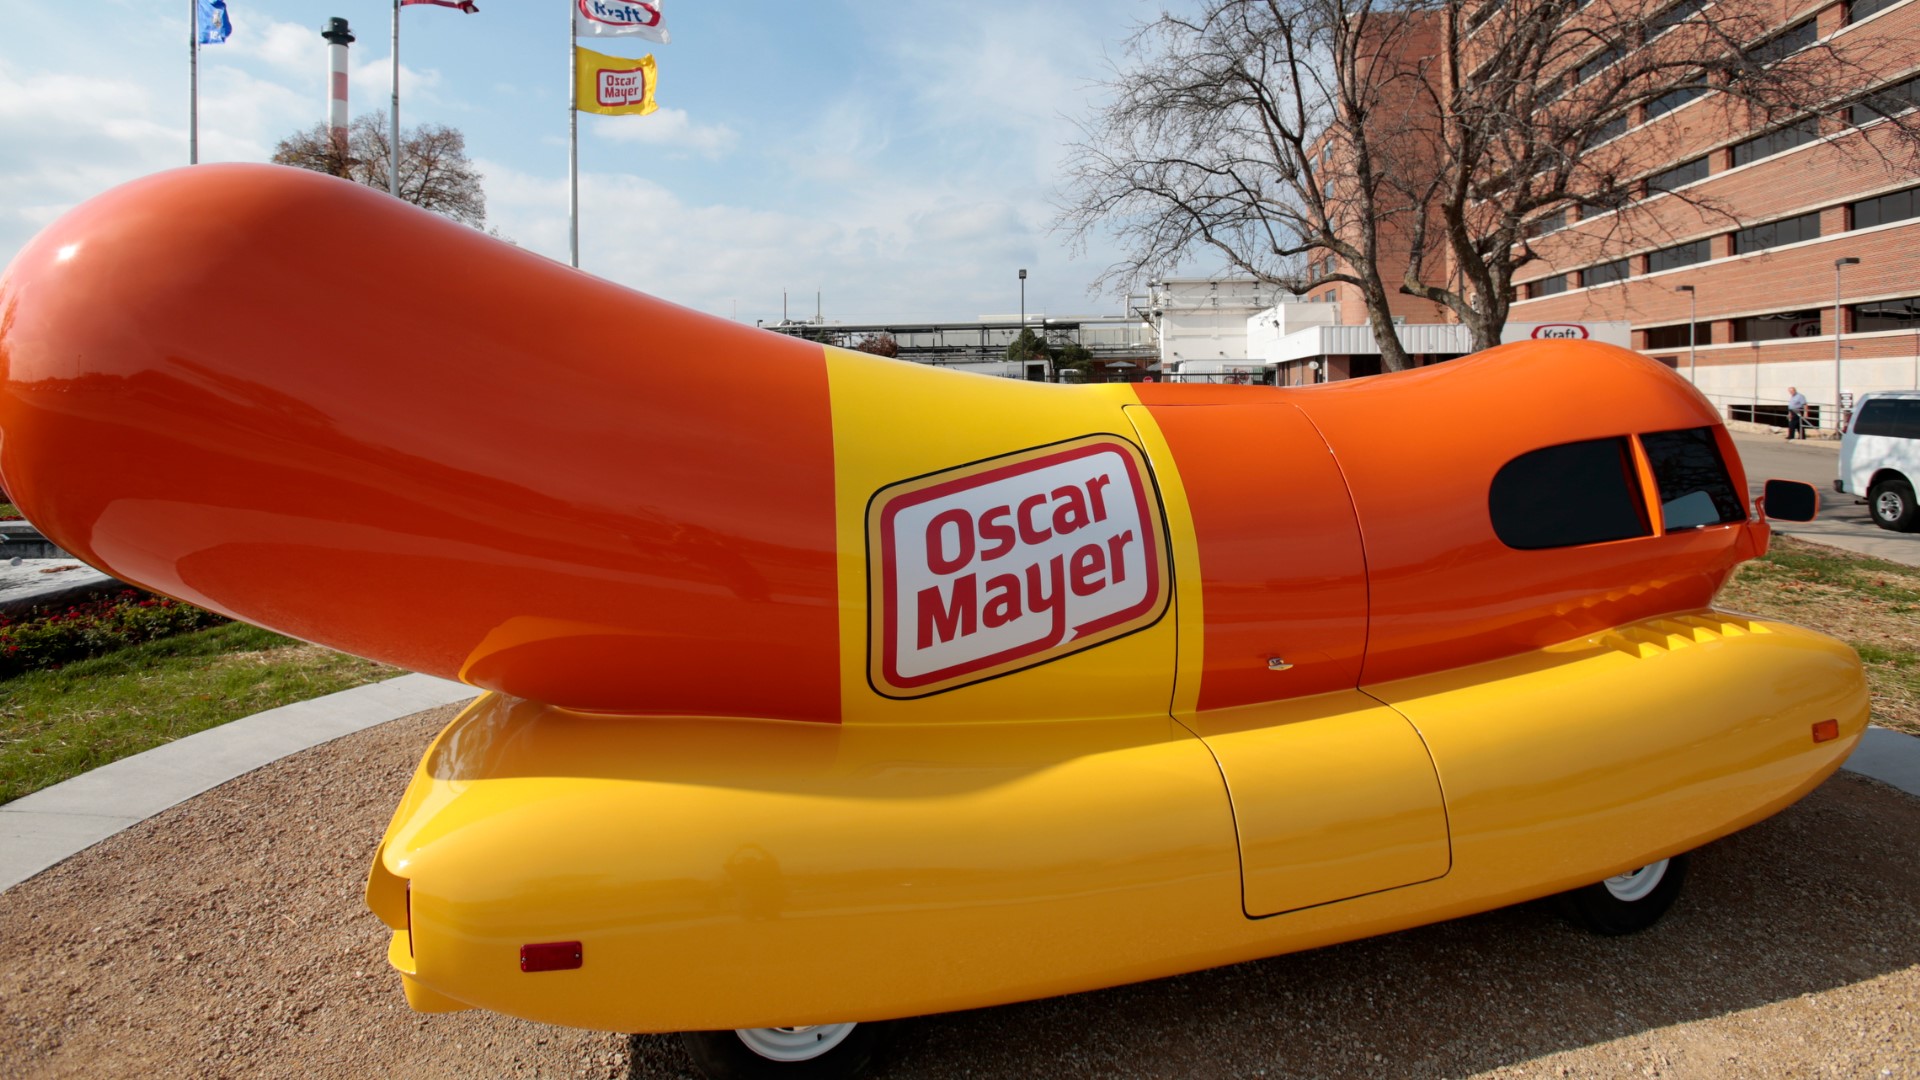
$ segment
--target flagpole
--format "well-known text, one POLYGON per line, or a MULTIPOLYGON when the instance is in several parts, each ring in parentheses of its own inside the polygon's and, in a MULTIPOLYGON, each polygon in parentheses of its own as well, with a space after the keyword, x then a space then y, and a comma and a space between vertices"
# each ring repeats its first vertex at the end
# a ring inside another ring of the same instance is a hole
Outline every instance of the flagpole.
POLYGON ((569 227, 571 264, 575 269, 580 266, 579 247, 579 176, 578 153, 578 66, 577 25, 573 9, 574 4, 569 4, 569 61, 570 75, 568 87, 570 160, 569 165, 570 196, 569 209, 569 227))
POLYGON ((188 0, 189 10, 188 22, 190 50, 190 164, 198 164, 197 56, 199 11, 198 13, 198 0, 188 0))
POLYGON ((390 121, 389 168, 389 193, 395 197, 399 196, 399 173, 398 164, 400 153, 399 118, 400 42, 400 16, 401 0, 394 0, 392 28, 392 73, 390 121))

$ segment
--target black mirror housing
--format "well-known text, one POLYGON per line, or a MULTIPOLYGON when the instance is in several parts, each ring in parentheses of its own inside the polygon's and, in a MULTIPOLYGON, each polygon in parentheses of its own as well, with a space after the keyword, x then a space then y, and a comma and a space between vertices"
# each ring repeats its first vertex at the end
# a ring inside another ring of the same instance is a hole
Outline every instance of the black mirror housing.
POLYGON ((1819 495, 1814 485, 1798 481, 1769 479, 1765 484, 1761 505, 1767 519, 1794 522, 1810 522, 1816 518, 1819 507, 1819 495))

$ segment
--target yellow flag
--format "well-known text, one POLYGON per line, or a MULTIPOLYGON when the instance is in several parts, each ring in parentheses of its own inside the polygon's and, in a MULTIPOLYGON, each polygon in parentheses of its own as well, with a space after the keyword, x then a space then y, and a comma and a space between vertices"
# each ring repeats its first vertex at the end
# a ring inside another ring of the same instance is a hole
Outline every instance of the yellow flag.
POLYGON ((606 55, 576 45, 578 56, 578 79, 576 89, 576 103, 579 110, 608 115, 645 115, 655 111, 656 64, 652 54, 637 60, 606 55))

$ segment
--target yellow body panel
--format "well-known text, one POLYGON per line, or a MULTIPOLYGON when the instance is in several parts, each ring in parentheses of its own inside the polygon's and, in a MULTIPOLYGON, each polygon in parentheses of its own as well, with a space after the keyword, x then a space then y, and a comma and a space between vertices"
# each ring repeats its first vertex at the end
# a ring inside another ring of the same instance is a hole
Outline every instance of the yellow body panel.
MULTIPOLYGON (((433 1008, 451 1000, 550 1022, 623 1031, 708 1029, 876 1019, 972 1007, 1122 983, 1388 932, 1582 885, 1730 832, 1791 802, 1838 766, 1866 726, 1864 678, 1846 646, 1801 629, 1703 612, 1351 696, 1352 715, 1319 714, 1311 752, 1338 756, 1325 769, 1371 768, 1361 747, 1390 730, 1381 701, 1407 717, 1430 750, 1451 824, 1453 861, 1442 877, 1258 919, 1246 913, 1234 805, 1204 733, 1235 771, 1275 733, 1252 718, 1185 717, 1201 734, 1164 716, 1069 722, 840 725, 596 717, 491 695, 468 709, 431 747, 386 838, 368 891, 410 965, 409 993, 433 1008), (521 944, 580 940, 581 969, 524 974, 516 962, 521 944), (1666 623, 1688 628, 1691 645, 1639 653, 1666 623), (1838 718, 1840 738, 1814 744, 1811 725, 1838 718)), ((1340 801, 1370 828, 1386 828, 1365 784, 1348 788, 1317 778, 1332 806, 1309 815, 1338 828, 1340 801)), ((1258 769, 1245 770, 1246 798, 1271 799, 1258 769)))

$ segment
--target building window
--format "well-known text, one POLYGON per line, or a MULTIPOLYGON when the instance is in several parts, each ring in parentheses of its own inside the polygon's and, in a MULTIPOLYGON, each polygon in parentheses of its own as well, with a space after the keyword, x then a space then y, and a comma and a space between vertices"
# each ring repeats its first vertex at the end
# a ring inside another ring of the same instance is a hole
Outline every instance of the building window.
POLYGON ((1817 118, 1809 117, 1779 129, 1734 145, 1731 150, 1735 167, 1815 141, 1820 137, 1817 118))
POLYGON ((1651 31, 1648 38, 1656 37, 1699 12, 1706 6, 1706 0, 1681 0, 1681 2, 1669 7, 1651 20, 1651 31))
POLYGON ((1561 274, 1546 278, 1538 279, 1527 284, 1527 296, 1530 300, 1565 292, 1568 287, 1568 275, 1561 274))
POLYGON ((1469 19, 1467 32, 1471 33, 1483 25, 1507 5, 1507 0, 1485 0, 1469 19))
POLYGON ((1814 212, 1737 231, 1733 235, 1733 250, 1735 254, 1744 254, 1816 238, 1821 235, 1819 212, 1814 212))
POLYGON ((1867 228, 1882 224, 1910 219, 1920 215, 1920 188, 1911 188, 1859 201, 1849 205, 1851 227, 1855 229, 1867 228))
POLYGON ((1489 512, 1495 533, 1506 546, 1526 551, 1575 546, 1652 535, 1636 479, 1629 439, 1618 437, 1560 445, 1530 452, 1507 463, 1496 474, 1489 493, 1489 512))
POLYGON ((1680 164, 1648 177, 1649 192, 1664 191, 1670 192, 1706 178, 1710 174, 1707 157, 1701 157, 1680 164))
POLYGON ((1565 208, 1552 214, 1537 218, 1527 223, 1524 232, 1527 237, 1540 237, 1566 228, 1568 224, 1568 213, 1565 208))
POLYGON ((1575 83, 1584 83, 1619 60, 1626 53, 1626 46, 1619 44, 1615 44, 1597 54, 1577 68, 1575 83))
POLYGON ((1582 285, 1589 287, 1611 284, 1625 279, 1631 275, 1629 259, 1621 259, 1587 268, 1582 273, 1582 285))
POLYGON ((1647 119, 1651 120, 1681 107, 1709 93, 1709 88, 1702 86, 1690 86, 1675 90, 1650 101, 1647 105, 1647 119))
POLYGON ((1679 324, 1650 328, 1645 331, 1647 349, 1673 349, 1699 345, 1711 344, 1710 324, 1679 324), (1690 329, 1695 335, 1689 338, 1690 329))
POLYGON ((1758 65, 1766 66, 1809 46, 1817 40, 1818 34, 1815 20, 1808 19, 1747 50, 1747 57, 1758 65))
POLYGON ((1648 256, 1648 273, 1655 273, 1706 261, 1711 258, 1709 240, 1701 239, 1696 241, 1651 252, 1648 256))
POLYGON ((1881 331, 1906 331, 1920 329, 1920 296, 1901 299, 1854 305, 1847 307, 1852 314, 1852 328, 1855 333, 1881 331))
POLYGON ((1861 21, 1875 14, 1900 2, 1900 0, 1854 0, 1848 7, 1847 19, 1849 24, 1861 21))
POLYGON ((1856 126, 1863 126, 1881 118, 1901 115, 1920 105, 1920 76, 1882 88, 1849 108, 1849 120, 1856 126))
POLYGON ((1589 150, 1618 137, 1626 132, 1628 125, 1628 117, 1622 114, 1593 130, 1584 141, 1583 148, 1589 150))
POLYGON ((1821 311, 1816 309, 1751 316, 1731 321, 1731 339, 1735 342, 1756 342, 1794 338, 1821 336, 1821 311))

